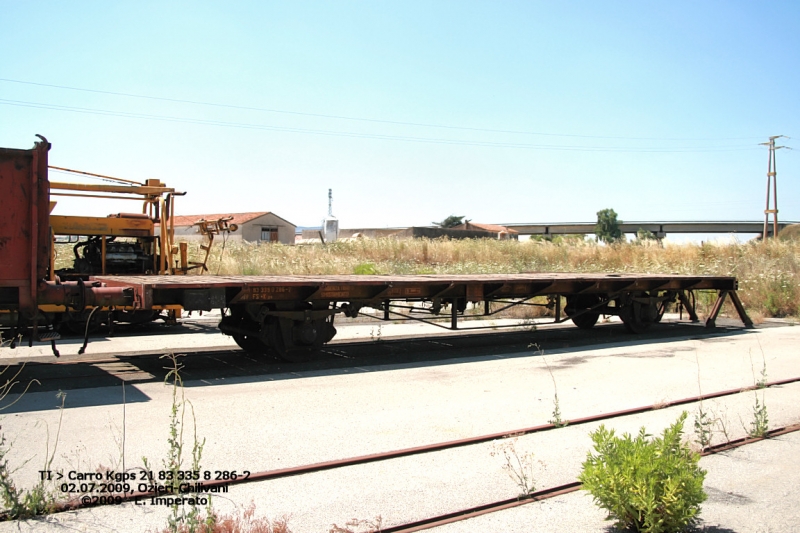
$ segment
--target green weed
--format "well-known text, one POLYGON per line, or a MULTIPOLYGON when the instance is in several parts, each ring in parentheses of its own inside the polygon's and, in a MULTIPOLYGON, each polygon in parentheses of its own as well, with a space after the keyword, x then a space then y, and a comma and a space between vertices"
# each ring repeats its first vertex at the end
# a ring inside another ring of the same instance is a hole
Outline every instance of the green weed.
POLYGON ((532 348, 536 350, 538 354, 542 357, 553 383, 554 388, 553 411, 551 415, 551 419, 547 422, 557 427, 565 427, 568 423, 562 418, 556 380, 555 380, 554 375, 541 347, 537 343, 528 344, 528 348, 532 348))
POLYGON ((750 423, 750 428, 748 431, 748 436, 755 438, 763 438, 767 437, 769 429, 769 424, 767 407, 764 401, 763 394, 761 399, 759 402, 758 394, 754 392, 755 402, 753 409, 753 417, 750 423))
POLYGON ((694 419, 694 431, 697 443, 702 450, 708 447, 711 443, 713 436, 713 429, 716 422, 704 408, 704 407, 701 401, 694 419))
MULTIPOLYGON (((200 463, 205 439, 199 440, 196 431, 196 421, 192 404, 185 399, 182 380, 180 373, 181 367, 178 362, 177 356, 173 354, 168 354, 161 357, 169 359, 171 366, 165 378, 165 384, 172 381, 172 401, 169 430, 167 458, 163 461, 164 471, 166 476, 165 484, 169 495, 180 495, 179 485, 184 481, 179 474, 183 471, 184 457, 184 436, 186 405, 190 408, 192 417, 193 439, 190 470, 194 472, 201 472, 200 463)), ((205 518, 198 503, 189 504, 187 512, 186 507, 174 502, 171 506, 171 514, 168 520, 168 532, 173 533, 202 533, 214 524, 214 515, 211 505, 211 497, 209 494, 205 518)))
MULTIPOLYGON (((55 492, 49 485, 53 477, 40 474, 39 482, 32 488, 28 490, 21 490, 17 488, 13 476, 17 469, 13 468, 8 462, 7 455, 11 448, 4 434, 0 433, 0 500, 4 508, 0 511, 0 520, 28 518, 49 513, 54 508, 56 501, 55 492)), ((45 461, 43 467, 43 472, 50 472, 57 448, 63 419, 64 403, 67 395, 60 390, 56 396, 61 402, 59 416, 59 420, 52 453, 49 449, 50 439, 49 426, 46 431, 46 444, 45 461)), ((23 367, 20 367, 16 374, 0 386, 0 401, 6 398, 16 384, 23 367)), ((30 381, 22 393, 13 403, 3 406, 3 410, 19 401, 33 383, 38 381, 30 381)), ((8 370, 7 366, 0 372, 1 376, 8 370)))
MULTIPOLYGON (((713 437, 713 429, 715 422, 705 409, 702 401, 700 401, 698 407, 697 413, 694 418, 694 431, 697 443, 702 450, 709 446, 713 437)), ((702 398, 702 389, 700 371, 700 366, 698 352, 694 350, 697 370, 698 393, 702 398)))

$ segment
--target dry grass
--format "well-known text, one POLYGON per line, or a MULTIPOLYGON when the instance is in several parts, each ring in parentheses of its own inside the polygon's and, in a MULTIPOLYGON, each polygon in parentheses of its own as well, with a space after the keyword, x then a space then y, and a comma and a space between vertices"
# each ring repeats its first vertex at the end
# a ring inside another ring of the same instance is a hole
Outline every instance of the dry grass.
POLYGON ((780 231, 778 235, 779 239, 784 240, 793 240, 795 241, 800 240, 800 224, 793 224, 786 227, 780 231))
POLYGON ((800 241, 776 241, 721 244, 694 244, 668 245, 628 243, 611 246, 600 246, 592 242, 568 242, 556 244, 538 241, 527 242, 483 240, 400 240, 388 238, 321 245, 286 246, 277 244, 263 245, 230 241, 220 261, 220 247, 215 249, 209 266, 212 273, 236 275, 303 274, 351 274, 369 265, 366 270, 382 274, 446 274, 556 272, 596 272, 674 274, 699 274, 733 276, 739 279, 741 298, 746 308, 758 316, 769 317, 799 316, 800 308, 800 241))
MULTIPOLYGON (((217 516, 215 513, 210 521, 202 517, 199 524, 193 527, 183 523, 176 528, 175 533, 292 533, 287 524, 289 518, 285 517, 271 521, 265 517, 255 518, 255 504, 251 503, 241 514, 217 516)), ((164 528, 160 533, 174 533, 168 528, 164 528)))
MULTIPOLYGON (((603 246, 587 241, 565 240, 559 243, 537 241, 453 240, 403 240, 384 238, 331 243, 325 246, 318 244, 291 246, 276 244, 261 245, 237 241, 228 241, 223 254, 221 246, 215 245, 209 263, 210 273, 226 275, 331 274, 375 273, 380 274, 449 274, 551 272, 612 272, 623 273, 700 274, 735 276, 739 279, 741 298, 746 308, 757 317, 796 317, 800 312, 800 241, 792 240, 722 244, 689 244, 660 246, 656 243, 633 243, 603 246)), ((198 255, 197 243, 190 243, 190 254, 198 255)), ((72 250, 65 250, 59 255, 69 257, 72 250)), ((708 302, 700 300, 701 308, 708 302)))

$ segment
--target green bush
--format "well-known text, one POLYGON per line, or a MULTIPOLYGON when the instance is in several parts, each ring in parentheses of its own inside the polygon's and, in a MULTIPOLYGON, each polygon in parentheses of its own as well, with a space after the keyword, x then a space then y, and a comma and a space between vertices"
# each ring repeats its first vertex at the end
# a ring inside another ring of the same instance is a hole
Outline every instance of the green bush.
POLYGON ((608 511, 608 519, 614 519, 616 528, 633 530, 649 533, 669 533, 682 531, 694 523, 700 511, 700 504, 707 498, 702 487, 706 472, 698 467, 699 456, 682 443, 683 425, 687 415, 685 411, 675 423, 665 430, 660 438, 650 439, 643 426, 635 439, 628 433, 616 438, 614 431, 601 426, 591 434, 596 454, 589 452, 579 479, 600 507, 608 511))
POLYGON ((360 263, 354 267, 354 274, 359 275, 373 275, 377 274, 377 270, 374 264, 370 263, 360 263))

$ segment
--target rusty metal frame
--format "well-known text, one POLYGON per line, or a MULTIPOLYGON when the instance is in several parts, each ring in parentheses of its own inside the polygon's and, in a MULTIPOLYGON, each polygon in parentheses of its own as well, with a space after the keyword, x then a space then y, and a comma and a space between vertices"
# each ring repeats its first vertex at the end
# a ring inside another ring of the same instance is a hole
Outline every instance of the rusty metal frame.
POLYGON ((732 302, 741 320, 744 324, 746 328, 753 328, 753 323, 746 313, 739 297, 736 291, 721 290, 715 303, 706 321, 706 327, 712 328, 716 326, 716 320, 721 310, 726 297, 730 296, 732 302))
MULTIPOLYGON (((370 314, 359 312, 359 315, 380 321, 414 321, 431 324, 442 329, 454 330, 487 329, 525 327, 525 324, 516 324, 459 328, 458 323, 457 302, 458 298, 454 298, 450 308, 450 327, 438 323, 435 319, 416 317, 410 316, 413 311, 434 313, 429 309, 410 306, 392 305, 388 301, 383 304, 384 318, 378 318, 370 314), (391 308, 398 309, 409 309, 408 314, 391 310, 391 308), (401 318, 391 319, 390 314, 401 318)), ((746 312, 736 291, 732 290, 720 290, 719 295, 706 322, 706 327, 715 327, 716 320, 726 297, 730 296, 732 301, 743 324, 747 328, 752 328, 753 324, 746 312)), ((612 301, 629 291, 623 290, 618 292, 604 295, 597 304, 569 316, 561 317, 559 308, 553 321, 545 322, 549 324, 559 324, 606 306, 612 301)), ((494 302, 510 304, 496 310, 485 312, 479 316, 491 316, 508 309, 521 305, 525 306, 548 307, 548 304, 540 304, 528 303, 529 300, 540 295, 534 295, 515 302, 509 302, 501 300, 484 300, 485 305, 494 302)), ((686 310, 692 322, 699 322, 695 307, 686 295, 685 291, 677 291, 673 294, 680 306, 686 310)), ((568 295, 560 294, 556 296, 556 308, 560 307, 561 298, 568 295)), ((654 297, 660 301, 666 301, 668 297, 654 297)), ((572 294, 586 294, 583 290, 572 294)), ((652 289, 656 291, 667 289, 652 289)), ((655 299, 651 297, 646 300, 655 299)), ((429 300, 419 300, 424 302, 429 300)))

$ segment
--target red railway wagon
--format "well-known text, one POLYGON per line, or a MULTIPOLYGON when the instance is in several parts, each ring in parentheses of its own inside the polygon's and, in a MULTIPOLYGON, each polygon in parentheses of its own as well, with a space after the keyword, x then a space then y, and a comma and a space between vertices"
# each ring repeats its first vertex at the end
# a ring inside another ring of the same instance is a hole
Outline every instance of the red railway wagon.
POLYGON ((83 280, 64 282, 55 276, 52 261, 53 234, 50 219, 51 202, 48 175, 48 153, 51 145, 42 136, 33 149, 27 150, 0 148, 0 338, 10 338, 11 348, 20 334, 27 334, 30 340, 52 341, 55 354, 55 341, 59 335, 52 329, 52 320, 43 309, 47 307, 82 311, 87 308, 123 306, 132 300, 132 294, 126 289, 104 287, 100 284, 87 284, 83 280), (2 335, 4 331, 11 334, 2 335))
MULTIPOLYGON (((149 184, 138 187, 112 186, 114 192, 143 191, 149 203, 161 202, 152 222, 162 222, 161 235, 151 237, 159 245, 143 265, 161 265, 158 271, 172 274, 79 276, 76 281, 61 280, 53 262, 54 231, 50 216, 52 206, 47 162, 50 144, 43 138, 30 150, 0 148, 0 324, 0 333, 13 344, 23 334, 32 340, 51 340, 55 354, 56 325, 63 313, 89 313, 85 323, 90 324, 95 310, 107 310, 106 316, 151 316, 148 311, 223 309, 220 331, 233 337, 243 349, 256 354, 274 354, 291 361, 303 360, 335 336, 334 318, 339 314, 355 319, 366 308, 377 309, 384 319, 427 320, 449 313, 449 325, 435 324, 458 330, 458 319, 468 310, 489 316, 514 306, 543 305, 553 309, 556 323, 570 320, 581 328, 591 328, 601 315, 617 315, 631 332, 637 333, 660 321, 669 303, 675 303, 697 322, 694 294, 699 289, 719 292, 706 324, 713 327, 725 298, 730 297, 744 325, 752 326, 737 295, 737 280, 731 277, 633 274, 592 274, 544 273, 489 275, 345 276, 218 276, 186 275, 190 269, 173 267, 171 257, 177 252, 162 224, 174 211, 173 199, 159 200, 159 195, 173 190, 149 184)), ((107 240, 106 231, 99 234, 101 251, 116 237, 107 240)), ((101 261, 103 273, 109 265, 101 261)))

